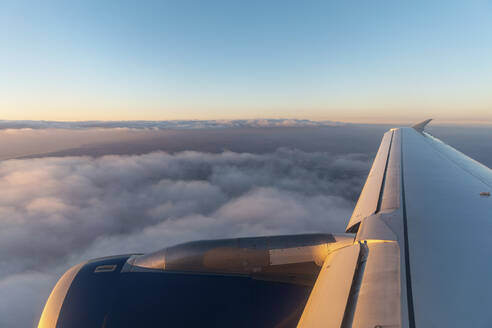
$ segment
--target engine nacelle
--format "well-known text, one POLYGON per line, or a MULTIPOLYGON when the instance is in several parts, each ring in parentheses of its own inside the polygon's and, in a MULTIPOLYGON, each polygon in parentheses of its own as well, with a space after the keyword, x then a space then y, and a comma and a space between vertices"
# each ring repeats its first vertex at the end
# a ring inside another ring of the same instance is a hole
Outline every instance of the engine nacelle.
POLYGON ((354 235, 311 234, 306 235, 247 238, 191 242, 179 245, 146 255, 124 255, 97 259, 78 264, 67 271, 58 281, 47 301, 38 326, 46 328, 59 327, 165 327, 202 326, 204 322, 216 327, 295 327, 311 291, 313 282, 325 255, 329 250, 353 242, 354 235))

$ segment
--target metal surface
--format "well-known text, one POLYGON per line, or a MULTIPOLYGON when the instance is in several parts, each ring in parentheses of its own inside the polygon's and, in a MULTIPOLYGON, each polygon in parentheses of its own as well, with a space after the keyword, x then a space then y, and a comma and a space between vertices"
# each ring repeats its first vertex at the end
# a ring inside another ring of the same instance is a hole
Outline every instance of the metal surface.
POLYGON ((40 327, 75 328, 100 327, 106 328, 145 327, 201 327, 205 326, 222 327, 279 327, 288 328, 296 326, 312 288, 300 285, 258 280, 243 276, 229 275, 183 273, 162 271, 158 272, 120 272, 129 255, 108 258, 96 259, 81 264, 64 275, 54 292, 59 292, 59 287, 63 284, 63 293, 55 296, 62 296, 60 303, 48 302, 40 327), (114 271, 95 272, 97 267, 112 267, 116 266, 114 271))
POLYGON ((313 328, 317 327, 332 328, 339 328, 343 321, 345 310, 358 260, 360 251, 359 243, 351 246, 345 247, 331 253, 327 257, 313 289, 307 303, 298 325, 299 328, 313 328))
POLYGON ((490 168, 489 168, 467 156, 448 145, 444 143, 440 140, 425 132, 424 134, 426 138, 421 138, 434 149, 436 153, 445 157, 449 160, 474 177, 480 180, 484 183, 490 188, 492 185, 492 174, 490 168))
POLYGON ((400 208, 401 190, 401 135, 400 131, 396 129, 393 134, 391 149, 388 160, 382 193, 381 205, 379 211, 385 211, 394 210, 400 208))
POLYGON ((419 132, 423 132, 427 124, 428 125, 432 120, 433 119, 428 119, 424 121, 416 124, 412 126, 412 128, 419 132))
POLYGON ((402 129, 403 137, 403 157, 404 189, 408 230, 408 239, 415 321, 417 327, 484 327, 492 325, 492 318, 490 297, 492 288, 488 282, 492 274, 492 264, 488 261, 492 248, 492 199, 488 197, 480 197, 478 192, 491 190, 492 172, 487 168, 428 135, 419 133, 412 129, 402 129))
POLYGON ((378 207, 378 202, 383 184, 383 180, 389 153, 393 132, 392 130, 385 133, 378 151, 368 176, 360 196, 353 213, 347 226, 347 232, 364 218, 375 213, 378 207))
POLYGON ((400 250, 397 242, 391 241, 370 241, 365 244, 366 248, 366 260, 363 277, 358 291, 356 307, 351 327, 401 327, 400 278, 400 250))
POLYGON ((305 234, 301 235, 294 235, 198 241, 186 243, 167 248, 147 255, 130 257, 123 271, 162 270, 170 271, 249 275, 257 279, 261 279, 295 283, 309 285, 313 285, 326 256, 335 249, 353 243, 355 235, 351 234, 305 234))
POLYGON ((41 316, 38 326, 38 328, 55 328, 57 323, 59 313, 61 309, 69 288, 73 280, 80 270, 86 263, 86 262, 74 266, 67 271, 58 281, 51 293, 46 303, 41 316))
POLYGON ((361 218, 357 232, 356 241, 363 243, 363 252, 365 256, 363 276, 351 286, 355 291, 352 296, 350 305, 351 313, 345 323, 345 327, 362 327, 373 326, 392 327, 409 326, 410 320, 407 301, 406 242, 404 224, 404 217, 402 205, 401 144, 402 139, 400 129, 392 129, 392 136, 391 143, 388 147, 387 161, 385 165, 382 187, 378 192, 379 199, 360 198, 359 202, 371 201, 378 204, 374 214, 361 218))
MULTIPOLYGON (((492 266, 486 261, 492 248, 490 236, 492 229, 492 199, 479 195, 492 189, 492 173, 489 169, 426 133, 410 128, 393 129, 393 136, 383 181, 379 208, 371 215, 361 216, 356 241, 381 239, 395 241, 394 245, 399 248, 400 302, 388 302, 400 306, 400 324, 405 327, 421 327, 444 326, 451 327, 474 326, 491 326, 492 317, 487 310, 492 304, 487 300, 491 290, 485 283, 492 273, 492 266)), ((387 314, 378 311, 386 308, 381 297, 369 297, 366 303, 360 295, 357 301, 356 313, 365 313, 358 318, 354 316, 354 326, 367 326, 381 325, 387 314)), ((366 285, 374 293, 395 285, 390 278, 381 278, 386 282, 379 287, 376 280, 366 285)), ((362 208, 374 208, 377 200, 361 195, 362 208), (369 201, 373 204, 363 204, 369 201)), ((378 267, 390 270, 396 262, 396 255, 391 260, 382 258, 378 267)), ((386 295, 394 300, 397 294, 393 292, 386 295)))

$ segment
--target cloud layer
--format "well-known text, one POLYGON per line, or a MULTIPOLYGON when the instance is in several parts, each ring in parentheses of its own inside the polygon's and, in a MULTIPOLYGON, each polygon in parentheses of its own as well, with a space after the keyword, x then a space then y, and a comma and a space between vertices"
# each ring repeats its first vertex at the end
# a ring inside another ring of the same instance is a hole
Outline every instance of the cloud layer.
POLYGON ((0 120, 0 130, 5 129, 44 129, 48 128, 69 129, 108 128, 148 129, 158 130, 165 129, 196 129, 219 128, 233 128, 256 127, 311 127, 334 126, 345 125, 346 123, 330 121, 318 121, 295 119, 253 119, 249 120, 181 120, 159 121, 89 121, 67 122, 59 121, 7 120, 0 120))
POLYGON ((343 231, 370 165, 366 157, 358 155, 331 155, 327 153, 310 153, 280 148, 274 153, 260 155, 256 154, 227 152, 216 154, 197 152, 184 152, 173 154, 158 152, 138 156, 62 157, 0 161, 0 294, 0 327, 28 327, 38 319, 44 302, 57 278, 68 266, 89 258, 121 253, 148 252, 177 243, 197 239, 310 232, 338 232, 343 231))

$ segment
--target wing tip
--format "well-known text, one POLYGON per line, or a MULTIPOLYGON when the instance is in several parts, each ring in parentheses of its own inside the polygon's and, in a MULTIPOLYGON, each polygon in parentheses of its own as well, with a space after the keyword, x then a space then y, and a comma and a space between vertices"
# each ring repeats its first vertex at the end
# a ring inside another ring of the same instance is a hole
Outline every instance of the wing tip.
POLYGON ((412 126, 412 128, 421 133, 423 132, 428 123, 432 121, 432 118, 431 118, 416 124, 412 126))

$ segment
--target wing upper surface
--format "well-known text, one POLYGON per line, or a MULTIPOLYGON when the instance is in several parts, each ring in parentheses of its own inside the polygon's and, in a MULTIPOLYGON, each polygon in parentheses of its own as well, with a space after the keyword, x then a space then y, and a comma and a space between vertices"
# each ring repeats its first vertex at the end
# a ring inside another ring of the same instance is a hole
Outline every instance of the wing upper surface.
POLYGON ((402 129, 402 158, 404 189, 404 198, 408 229, 408 252, 411 275, 415 322, 416 326, 437 326, 460 327, 467 326, 482 327, 492 325, 492 320, 490 295, 492 288, 488 283, 492 271, 492 264, 488 261, 492 248, 492 198, 483 195, 491 191, 492 181, 492 171, 427 134, 421 134, 411 129, 402 129))
MULTIPOLYGON (((319 296, 320 285, 326 285, 326 273, 322 269, 305 312, 316 307, 315 300, 324 305, 339 301, 338 308, 344 307, 343 322, 334 324, 343 327, 442 327, 461 327, 466 326, 483 327, 492 325, 492 314, 489 310, 492 304, 489 298, 492 288, 487 282, 492 274, 492 265, 488 260, 492 247, 492 196, 492 171, 420 129, 408 128, 391 129, 385 134, 358 202, 346 230, 357 233, 355 242, 361 246, 356 268, 342 261, 331 265, 345 266, 336 270, 350 272, 354 270, 349 296, 326 301, 330 294, 326 292, 325 298, 319 296)), ((318 327, 301 321, 300 327, 318 327)))
MULTIPOLYGON (((492 264, 487 260, 492 249, 492 199, 489 195, 492 190, 492 171, 486 167, 425 132, 410 128, 391 129, 384 137, 370 173, 346 230, 357 232, 356 240, 360 242, 375 240, 393 240, 399 248, 401 325, 411 327, 447 326, 452 327, 475 326, 491 326, 492 316, 488 310, 492 304, 489 298, 492 288, 486 283, 492 274, 492 264)), ((376 289, 366 288, 369 292, 372 303, 358 301, 356 313, 369 313, 383 303, 390 304, 395 295, 377 297, 376 289)), ((379 264, 393 271, 397 270, 392 256, 386 260, 379 259, 379 264)), ((366 317, 354 322, 354 326, 378 322, 366 317)), ((379 322, 385 321, 382 316, 379 322)))

